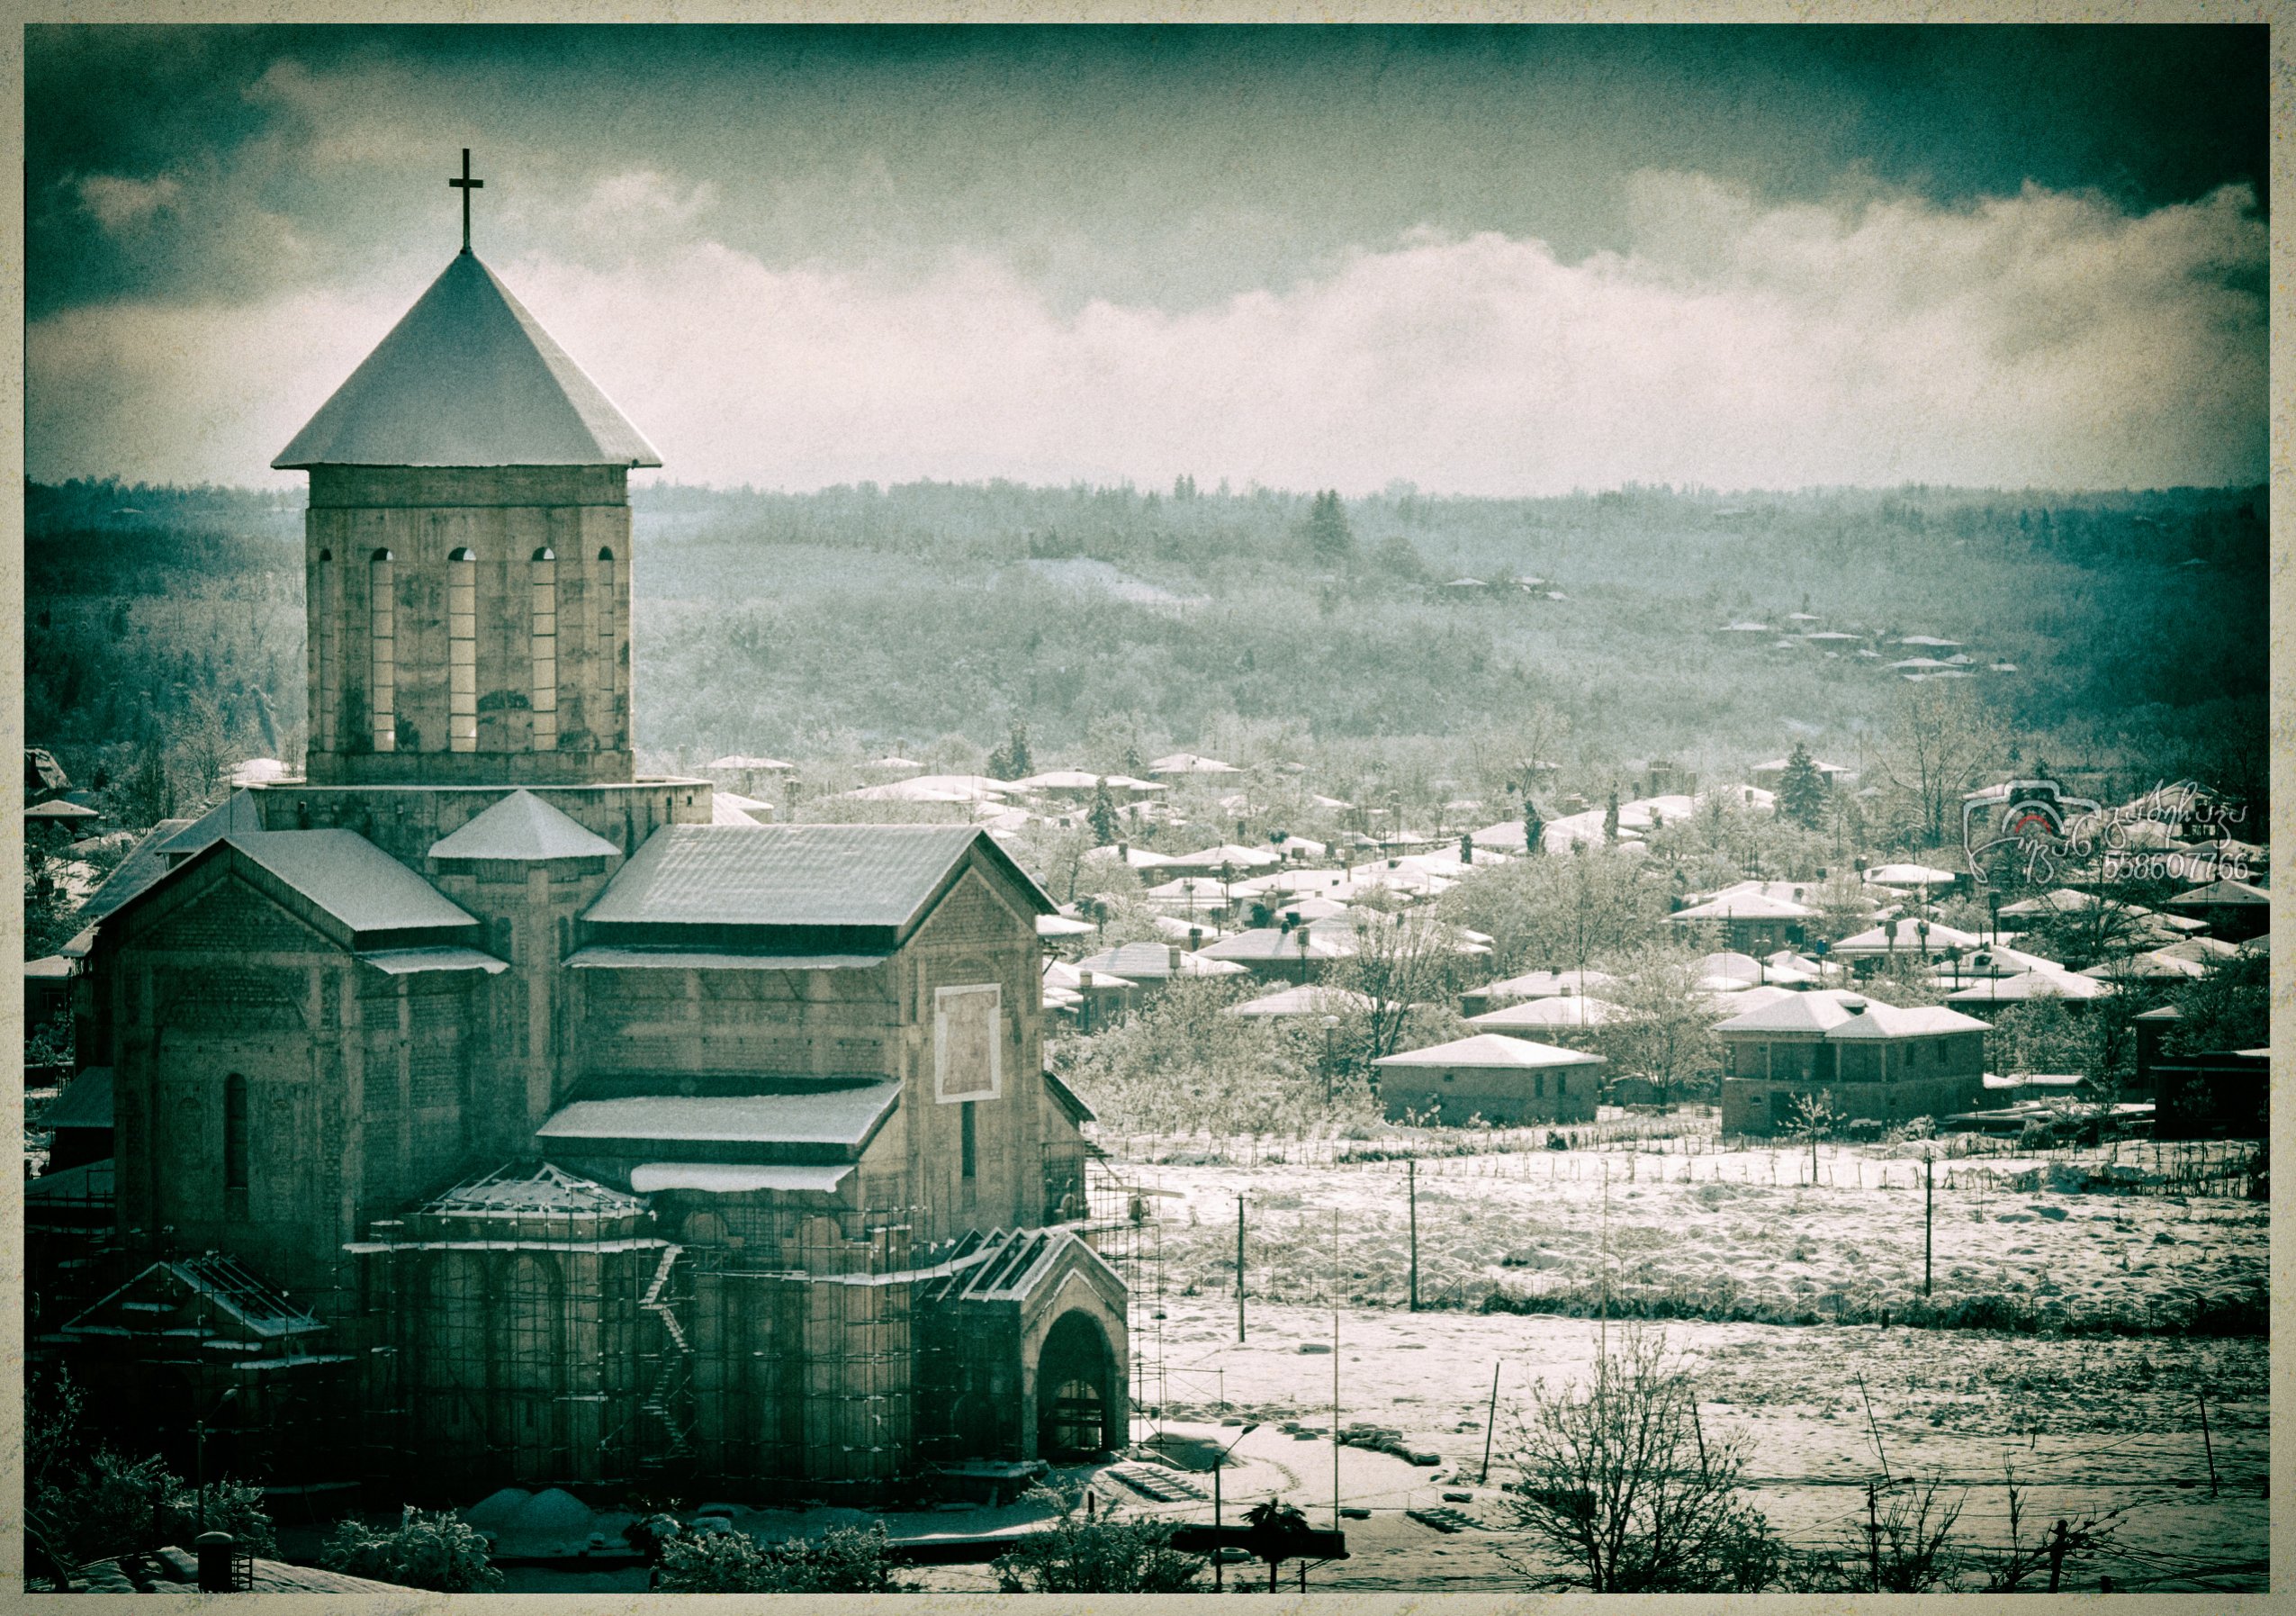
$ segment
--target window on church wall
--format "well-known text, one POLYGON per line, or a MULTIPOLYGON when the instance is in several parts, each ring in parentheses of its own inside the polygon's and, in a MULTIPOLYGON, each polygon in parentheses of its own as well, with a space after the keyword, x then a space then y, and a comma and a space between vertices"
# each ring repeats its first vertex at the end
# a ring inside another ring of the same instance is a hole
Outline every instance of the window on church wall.
POLYGON ((548 547, 536 551, 532 561, 531 618, 533 744, 536 749, 555 749, 557 743, 558 684, 556 651, 557 633, 556 557, 548 547))
POLYGON ((249 1182, 249 1099, 248 1080, 242 1074, 233 1073, 226 1077, 224 1088, 224 1179, 226 1189, 247 1189, 249 1182))
POLYGON ((449 664, 448 737, 450 752, 475 752, 477 734, 475 555, 470 548, 455 549, 447 560, 447 614, 449 664))
POLYGON ((320 610, 318 702, 319 743, 322 751, 332 751, 338 748, 338 715, 341 673, 341 617, 342 606, 340 571, 329 548, 320 551, 320 610))
POLYGON ((1001 987, 993 983, 939 988, 934 994, 934 1095, 939 1103, 959 1103, 996 1098, 1001 1092, 1001 987))
POLYGON ((616 559, 610 548, 602 547, 597 555, 595 598, 600 690, 610 700, 617 692, 617 608, 616 559))
POLYGON ((380 754, 395 750, 395 642, 394 564, 392 553, 386 549, 374 552, 369 565, 371 664, 368 695, 373 750, 380 754))

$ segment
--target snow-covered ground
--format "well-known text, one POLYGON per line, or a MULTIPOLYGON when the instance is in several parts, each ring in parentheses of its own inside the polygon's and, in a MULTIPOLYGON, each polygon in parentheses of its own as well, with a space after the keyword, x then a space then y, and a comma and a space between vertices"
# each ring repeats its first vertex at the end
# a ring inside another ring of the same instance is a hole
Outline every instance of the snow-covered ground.
MULTIPOLYGON (((1588 1375, 1606 1326, 1593 1318, 1467 1311, 1490 1290, 1599 1296, 1606 1250, 1613 1296, 1705 1301, 1709 1317, 1652 1324, 1700 1379, 1706 1429, 1743 1439, 1759 1504, 1789 1541, 1805 1548, 1850 1544, 1871 1477, 1942 1477, 1960 1501, 1963 1539, 1985 1546, 2006 1539, 2006 1476, 2026 1489, 2027 1532, 2060 1516, 2122 1510, 2114 1553, 2081 1568, 2082 1585, 2263 1586, 2267 1346, 2264 1339, 1879 1328, 1878 1314, 1919 1297, 1923 1254, 1923 1165, 1899 1151, 1821 1145, 1814 1177, 1807 1146, 1672 1154, 1538 1150, 1405 1162, 1318 1160, 1122 1167, 1157 1208, 1165 1299, 1136 1309, 1134 1325, 1156 1378, 1135 1394, 1167 1419, 1252 1418, 1329 1426, 1336 1232, 1340 1422, 1390 1425, 1445 1461, 1410 1478, 1411 1499, 1378 1501, 1373 1520, 1348 1522, 1366 1551, 1319 1580, 1368 1587, 1520 1585, 1524 1545, 1515 1533, 1438 1535, 1394 1512, 1460 1489, 1476 1495, 1471 1513, 1503 1527, 1504 1498, 1478 1485, 1493 1368, 1500 1377, 1492 1481, 1504 1480, 1516 1407, 1535 1379, 1556 1387, 1588 1375), (1410 1171, 1416 1172, 1422 1313, 1407 1313, 1410 1171), (1246 1202, 1246 1341, 1237 1343, 1235 1223, 1238 1194, 1246 1202)), ((1935 1303, 1992 1296, 2042 1317, 2166 1326, 2200 1305, 2261 1297, 2268 1261, 2269 1209, 2245 1200, 2084 1190, 2104 1165, 2151 1171, 2150 1146, 2109 1151, 1937 1161, 1931 1209, 1935 1303)), ((1330 1500, 1328 1456, 1299 1470, 1294 1501, 1330 1500)))
MULTIPOLYGON (((1419 1160, 1416 1168, 1421 1301, 1473 1305, 1495 1286, 1513 1295, 1599 1291, 1607 1251, 1612 1294, 1708 1299, 1708 1314, 1790 1321, 1901 1308, 1922 1291, 1924 1232, 1922 1165, 1917 1159, 1821 1145, 1814 1187, 1807 1148, 1679 1153, 1534 1151, 1419 1160)), ((2210 1197, 2102 1193, 2066 1187, 2105 1165, 2105 1151, 2075 1156, 1939 1160, 1930 1223, 1934 1301, 1996 1296, 2042 1314, 2162 1327, 2261 1293, 2267 1271, 2269 1210, 2264 1203, 2210 1197)), ((1154 1195, 1168 1295, 1233 1293, 1237 1196, 1244 1196, 1248 1294, 1292 1299, 1329 1296, 1337 1213, 1340 1293, 1352 1303, 1399 1306, 1408 1295, 1409 1197, 1405 1162, 1304 1163, 1264 1160, 1257 1167, 1142 1165, 1121 1169, 1154 1195)), ((2147 1171, 2147 1147, 2121 1146, 2119 1166, 2147 1171)))

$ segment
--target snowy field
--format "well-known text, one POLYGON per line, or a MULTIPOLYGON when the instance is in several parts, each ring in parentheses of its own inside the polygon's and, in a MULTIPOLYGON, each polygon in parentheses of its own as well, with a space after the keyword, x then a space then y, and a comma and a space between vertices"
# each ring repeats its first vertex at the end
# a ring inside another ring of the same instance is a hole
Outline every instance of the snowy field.
MULTIPOLYGON (((1925 1196, 1920 1160, 1822 1144, 1814 1187, 1807 1147, 1688 1151, 1533 1151, 1420 1160, 1416 1167, 1421 1303, 1475 1306, 1494 1288, 1512 1296, 1575 1297, 1593 1312, 1607 1265, 1614 1298, 1670 1298, 1692 1315, 1796 1323, 1898 1314, 1922 1293, 1925 1196)), ((1933 1301, 1938 1307, 1996 1297, 2013 1311, 2074 1329, 2182 1331, 2188 1321, 2260 1304, 2267 1275, 2269 1207, 2263 1201, 2084 1189, 2104 1172, 2150 1173, 2151 1146, 2122 1145, 2116 1151, 1938 1160, 1930 1214, 1933 1301)), ((1155 1203, 1168 1296, 1234 1294, 1237 1196, 1245 1198, 1247 1295, 1297 1299, 1331 1295, 1336 1212, 1339 1292, 1351 1305, 1401 1306, 1409 1292, 1410 1196, 1404 1161, 1288 1160, 1281 1148, 1255 1166, 1149 1164, 1120 1167, 1155 1203)))
MULTIPOLYGON (((1415 1492, 1348 1524, 1366 1551, 1322 1580, 1367 1588, 1520 1585, 1525 1545, 1513 1532, 1434 1534, 1401 1512, 1463 1488, 1488 1525, 1505 1525, 1503 1498, 1479 1485, 1493 1369, 1500 1381, 1491 1482, 1504 1481, 1516 1407, 1534 1379, 1556 1386, 1586 1376, 1596 1354, 1606 1253, 1617 1314, 1656 1299, 1684 1315, 1652 1323, 1699 1377, 1707 1429, 1743 1436, 1760 1507, 1792 1544, 1841 1547, 1862 1517, 1865 1483, 1884 1474, 1942 1479, 1962 1503, 1962 1538, 1981 1546, 2006 1539, 2006 1476, 2027 1490, 2027 1522, 2120 1509, 2116 1550, 2082 1567, 2083 1586, 2263 1587, 2267 1343, 2262 1333, 2187 1334, 2182 1322, 2261 1305, 2268 1256, 2268 1206, 2241 1198, 2104 1190, 2110 1177, 2174 1176, 2177 1153, 2147 1146, 1937 1160, 1931 1198, 1934 1306, 1989 1297, 2043 1332, 1903 1327, 1922 1288, 1924 1166, 1907 1148, 1819 1146, 1814 1172, 1807 1145, 1718 1151, 1711 1137, 1634 1150, 1534 1150, 1422 1160, 1347 1161, 1351 1145, 1270 1146, 1249 1166, 1171 1160, 1119 1167, 1157 1208, 1165 1305, 1135 1309, 1155 1381, 1135 1394, 1168 1420, 1256 1419, 1329 1429, 1334 1286, 1339 1298, 1339 1422, 1391 1426, 1445 1462, 1405 1478, 1415 1492), (1246 1203, 1246 1341, 1238 1344, 1234 1263, 1238 1195, 1246 1203), (1409 1174, 1416 1177, 1422 1307, 1409 1313, 1409 1174), (1583 1316, 1476 1311, 1494 1289, 1583 1316)), ((1299 1466, 1295 1501, 1331 1500, 1328 1457, 1299 1466)))

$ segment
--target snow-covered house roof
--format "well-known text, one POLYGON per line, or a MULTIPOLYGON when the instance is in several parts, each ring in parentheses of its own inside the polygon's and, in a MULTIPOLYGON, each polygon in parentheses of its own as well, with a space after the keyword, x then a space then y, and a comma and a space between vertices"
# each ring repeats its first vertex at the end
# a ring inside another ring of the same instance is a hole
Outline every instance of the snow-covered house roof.
POLYGON ((451 466, 661 465, 656 451, 480 259, 466 250, 455 258, 271 464, 281 470, 334 465, 451 466))
POLYGON ((499 800, 430 847, 428 856, 435 859, 523 862, 617 855, 621 851, 531 791, 521 789, 499 800))
POLYGON ((1468 1018, 1468 1025, 1483 1030, 1506 1032, 1519 1028, 1581 1028, 1605 1025, 1625 1014, 1616 1005, 1597 998, 1565 996, 1521 1000, 1468 1018))
POLYGON ((1327 931, 1310 926, 1288 931, 1274 927, 1261 927, 1240 932, 1209 944, 1198 952, 1204 959, 1256 962, 1292 960, 1328 961, 1346 957, 1358 952, 1352 930, 1327 931))
POLYGON ((1677 923, 1688 924, 1733 919, 1775 919, 1801 920, 1814 917, 1816 911, 1804 903, 1757 892, 1724 895, 1675 912, 1668 917, 1677 923))
POLYGON ((1163 982, 1175 976, 1207 976, 1240 974, 1246 968, 1226 961, 1208 959, 1174 945, 1148 942, 1136 942, 1102 952, 1076 963, 1079 971, 1089 971, 1098 976, 1115 975, 1138 982, 1163 982))
POLYGON ((1371 1010, 1374 1002, 1370 996, 1348 989, 1315 984, 1292 987, 1228 1007, 1226 1014, 1245 1018, 1275 1018, 1311 1016, 1335 1016, 1371 1010))
POLYGON ((1475 992, 1486 1000, 1537 998, 1585 993, 1589 989, 1614 984, 1616 977, 1595 969, 1562 971, 1542 969, 1490 984, 1475 992))
POLYGON ((1796 994, 1718 1023, 1714 1029, 1718 1034, 1816 1034, 1832 1041, 1869 1041, 1990 1030, 1985 1022, 1942 1007, 1895 1007, 1859 994, 1838 989, 1817 989, 1796 994))
POLYGON ((1155 759, 1147 766, 1150 775, 1220 774, 1244 772, 1234 765, 1198 754, 1179 753, 1155 759))
POLYGON ((1382 1068, 1424 1067, 1457 1069, 1485 1068, 1526 1069, 1599 1064, 1603 1057, 1494 1033, 1482 1033, 1440 1044, 1382 1058, 1373 1063, 1382 1068))
POLYGON ((364 837, 344 828, 269 832, 235 832, 223 838, 227 844, 287 885, 353 933, 360 935, 475 925, 474 918, 364 837))

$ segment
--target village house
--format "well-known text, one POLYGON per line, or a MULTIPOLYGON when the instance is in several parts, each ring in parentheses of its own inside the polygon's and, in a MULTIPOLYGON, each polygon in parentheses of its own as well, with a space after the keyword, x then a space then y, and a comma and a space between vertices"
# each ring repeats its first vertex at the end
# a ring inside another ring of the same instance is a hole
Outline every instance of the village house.
POLYGON ((110 1091, 120 1267, 108 1295, 33 1320, 35 1352, 72 1361, 97 1417, 123 1420, 180 1462, 191 1427, 234 1393, 217 1453, 276 1486, 371 1486, 377 1500, 466 1498, 501 1484, 658 1485, 770 1496, 874 1498, 947 1460, 1019 1462, 1127 1441, 1127 1285, 1106 1249, 1128 1224, 1091 1215, 1083 1106, 1045 1071, 1039 920, 1054 904, 975 826, 717 824, 708 780, 637 778, 631 757, 629 468, 659 464, 648 445, 467 248, 275 463, 311 474, 305 549, 311 725, 305 776, 258 783, 164 841, 133 891, 111 891, 85 946, 75 1106, 110 1091))
POLYGON ((1486 1031, 1445 1043, 1385 1057, 1373 1063, 1379 1074, 1379 1093, 1386 1116, 1391 1121, 1416 1119, 1438 1125, 1461 1126, 1477 1119, 1492 1125, 1513 1126, 1543 1122, 1589 1122, 1595 1119, 1604 1060, 1598 1055, 1486 1031))
POLYGON ((1802 992, 1717 1023, 1713 1031, 1725 1047, 1721 1124, 1724 1133, 1771 1135, 1791 1127, 1797 1099, 1823 1097, 1836 1116, 1894 1123, 1970 1110, 1983 1097, 1985 1022, 1944 1007, 1895 1007, 1844 989, 1822 989, 1802 992))

